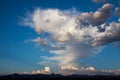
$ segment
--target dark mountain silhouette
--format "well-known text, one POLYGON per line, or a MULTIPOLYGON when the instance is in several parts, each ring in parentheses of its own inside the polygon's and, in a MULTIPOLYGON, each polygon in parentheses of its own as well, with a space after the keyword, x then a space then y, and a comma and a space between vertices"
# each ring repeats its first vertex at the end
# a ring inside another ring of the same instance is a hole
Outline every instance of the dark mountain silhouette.
POLYGON ((15 73, 15 74, 8 75, 0 76, 0 80, 120 80, 120 74, 119 76, 117 75, 77 75, 75 74, 66 76, 58 74, 53 74, 55 73, 49 74, 34 74, 36 75, 30 74, 19 74, 15 73))

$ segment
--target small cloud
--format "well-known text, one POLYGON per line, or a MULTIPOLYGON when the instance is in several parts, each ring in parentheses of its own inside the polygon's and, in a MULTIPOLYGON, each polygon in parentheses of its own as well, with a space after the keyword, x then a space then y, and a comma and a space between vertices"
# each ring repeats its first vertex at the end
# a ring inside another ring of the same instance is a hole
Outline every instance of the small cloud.
POLYGON ((120 16, 120 7, 116 7, 115 10, 115 15, 116 15, 120 16))
POLYGON ((45 70, 40 70, 32 71, 32 74, 50 74, 51 72, 50 67, 47 67, 47 66, 43 69, 45 70))
POLYGON ((39 37, 36 38, 31 40, 31 42, 34 42, 38 44, 38 45, 41 44, 45 46, 47 46, 47 42, 43 39, 39 37))
POLYGON ((35 30, 38 34, 41 34, 45 32, 40 28, 40 27, 36 27, 35 30))
POLYGON ((78 70, 80 69, 74 66, 60 66, 60 70, 78 70))
POLYGON ((85 69, 87 70, 94 71, 95 69, 95 68, 91 66, 87 68, 85 69))
POLYGON ((106 0, 91 0, 95 3, 102 3, 106 2, 106 0))
POLYGON ((120 18, 119 17, 118 22, 120 22, 120 18))
POLYGON ((50 72, 50 67, 45 67, 44 71, 46 72, 50 72))
POLYGON ((114 46, 120 48, 120 44, 117 44, 114 46))

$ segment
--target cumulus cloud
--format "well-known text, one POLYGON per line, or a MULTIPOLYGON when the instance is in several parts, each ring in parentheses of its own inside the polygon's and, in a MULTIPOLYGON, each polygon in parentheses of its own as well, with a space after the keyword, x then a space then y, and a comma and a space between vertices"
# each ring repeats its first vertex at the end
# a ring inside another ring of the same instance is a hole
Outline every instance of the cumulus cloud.
POLYGON ((112 23, 106 28, 105 32, 101 33, 101 35, 97 37, 95 37, 93 41, 93 45, 98 46, 104 45, 114 42, 119 42, 120 40, 120 35, 119 37, 120 29, 120 23, 112 23))
POLYGON ((57 73, 65 75, 69 75, 76 74, 84 75, 88 75, 94 72, 95 70, 95 68, 91 66, 89 67, 84 68, 86 67, 80 67, 80 68, 73 66, 61 66, 59 71, 57 73))
MULTIPOLYGON (((31 40, 31 41, 41 45, 41 44, 45 46, 44 48, 51 54, 53 54, 53 56, 42 56, 40 57, 44 60, 44 64, 49 62, 50 63, 54 62, 58 64, 55 65, 61 66, 65 66, 78 65, 76 61, 82 58, 83 58, 99 53, 103 47, 103 46, 112 42, 115 42, 120 41, 119 33, 120 31, 120 27, 119 23, 117 23, 113 22, 108 25, 105 24, 106 20, 107 21, 111 14, 112 6, 111 4, 104 4, 103 6, 96 11, 94 12, 85 12, 81 13, 77 11, 76 10, 77 14, 70 10, 49 9, 41 9, 39 8, 34 11, 31 15, 24 19, 24 24, 27 26, 29 26, 37 32, 38 34, 43 35, 47 33, 49 35, 42 37, 38 37, 34 39, 31 40)), ((94 70, 93 66, 87 69, 90 70, 94 70)))
POLYGON ((93 67, 92 66, 88 67, 84 68, 86 67, 81 67, 69 66, 65 67, 67 66, 61 66, 58 72, 55 73, 57 73, 65 75, 70 75, 75 74, 79 75, 77 74, 82 75, 119 75, 120 74, 120 70, 119 69, 117 70, 97 70, 93 67))
POLYGON ((96 3, 106 2, 106 0, 91 0, 96 3))
POLYGON ((51 74, 52 73, 50 67, 46 66, 45 65, 44 69, 40 70, 35 70, 31 72, 24 72, 18 74, 51 74))
POLYGON ((101 9, 100 7, 97 11, 88 13, 89 12, 85 12, 84 14, 84 12, 80 14, 82 15, 78 16, 78 18, 79 22, 83 24, 84 25, 88 25, 93 24, 91 25, 97 26, 102 24, 106 22, 106 21, 110 16, 112 12, 112 4, 104 4, 101 9))
POLYGON ((33 70, 31 74, 50 74, 51 72, 50 67, 47 67, 47 66, 42 70, 38 70, 34 71, 33 70))
POLYGON ((111 13, 112 7, 112 5, 110 4, 104 4, 102 8, 101 8, 97 11, 96 11, 93 16, 94 18, 94 22, 93 20, 94 25, 98 25, 104 23, 110 16, 112 12, 111 13))
POLYGON ((68 66, 61 66, 58 71, 52 71, 51 72, 50 67, 46 67, 42 70, 38 70, 30 72, 24 72, 19 74, 51 74, 52 73, 66 75, 70 75, 74 74, 81 75, 119 75, 120 74, 120 70, 119 69, 117 70, 97 70, 93 67, 92 66, 88 67, 84 68, 86 67, 82 67, 68 66))
MULTIPOLYGON (((81 24, 81 26, 76 22, 77 18, 78 17, 69 11, 63 11, 56 9, 46 9, 48 10, 37 9, 32 15, 32 23, 28 25, 35 29, 38 34, 40 33, 42 34, 41 32, 37 32, 40 30, 36 30, 36 29, 40 29, 45 33, 47 33, 51 35, 48 37, 43 38, 37 37, 37 38, 32 40, 32 42, 41 43, 39 44, 47 45, 47 47, 51 47, 48 49, 50 53, 55 54, 55 56, 51 57, 44 57, 45 60, 57 61, 59 65, 68 65, 72 63, 74 63, 75 60, 80 58, 85 57, 96 53, 93 51, 98 49, 91 45, 92 43, 92 38, 98 33, 97 30, 98 30, 97 28, 90 25, 83 28, 81 24), (92 31, 89 31, 90 30, 92 31)), ((29 17, 28 19, 30 19, 29 17)))

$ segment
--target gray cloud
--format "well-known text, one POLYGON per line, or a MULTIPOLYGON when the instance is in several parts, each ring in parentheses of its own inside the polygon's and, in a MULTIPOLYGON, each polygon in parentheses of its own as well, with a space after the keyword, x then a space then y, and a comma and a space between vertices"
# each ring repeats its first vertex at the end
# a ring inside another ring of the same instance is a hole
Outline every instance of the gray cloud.
POLYGON ((110 4, 104 4, 102 8, 101 8, 97 11, 94 13, 93 17, 94 21, 93 19, 93 25, 99 25, 105 22, 110 16, 112 12, 111 9, 112 11, 112 5, 110 4))
POLYGON ((116 7, 115 10, 115 15, 116 15, 120 16, 120 7, 116 7))
POLYGON ((119 42, 120 40, 120 35, 119 37, 120 29, 120 23, 111 23, 109 27, 107 28, 105 32, 101 33, 102 35, 98 37, 94 38, 93 45, 97 46, 101 46, 114 42, 119 42))
POLYGON ((80 23, 82 23, 82 25, 90 25, 91 24, 95 26, 100 25, 106 22, 106 21, 110 16, 112 12, 112 5, 110 4, 105 4, 101 7, 103 8, 100 8, 96 11, 93 13, 94 12, 87 13, 89 12, 83 13, 79 16, 77 17, 79 18, 77 18, 80 23))

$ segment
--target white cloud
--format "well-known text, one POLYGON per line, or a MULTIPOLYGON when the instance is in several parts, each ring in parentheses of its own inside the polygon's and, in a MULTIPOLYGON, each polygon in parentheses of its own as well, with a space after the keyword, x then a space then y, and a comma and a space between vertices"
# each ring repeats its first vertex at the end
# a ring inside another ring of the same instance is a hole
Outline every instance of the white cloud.
POLYGON ((93 67, 92 66, 88 67, 84 68, 86 67, 80 67, 80 68, 73 66, 61 66, 59 71, 55 73, 58 73, 64 75, 70 75, 74 74, 81 75, 119 75, 120 74, 120 70, 97 70, 93 67))
POLYGON ((24 72, 19 74, 51 74, 52 73, 66 75, 70 75, 74 74, 81 75, 119 75, 120 74, 120 70, 119 69, 117 70, 97 70, 93 67, 92 66, 88 67, 84 68, 86 67, 77 67, 71 65, 67 66, 62 66, 57 70, 59 71, 51 71, 49 66, 48 68, 47 66, 42 70, 38 70, 30 72, 24 72))
POLYGON ((50 67, 45 67, 45 71, 44 69, 45 72, 50 72, 50 67))
MULTIPOLYGON (((110 23, 109 26, 105 24, 106 20, 110 17, 112 8, 112 5, 110 4, 104 4, 103 6, 96 11, 94 12, 85 12, 81 13, 76 11, 78 13, 76 14, 72 11, 68 10, 50 9, 37 9, 28 17, 24 20, 25 25, 29 26, 35 30, 38 34, 44 35, 44 33, 46 33, 50 35, 48 36, 44 36, 44 38, 38 37, 34 39, 32 39, 32 42, 38 43, 46 46, 44 48, 50 52, 48 53, 55 54, 52 56, 48 56, 50 57, 44 56, 46 57, 42 56, 40 57, 44 59, 44 63, 47 62, 47 63, 56 62, 56 65, 60 66, 77 65, 77 63, 76 61, 82 58, 90 56, 95 54, 101 51, 103 45, 113 42, 119 41, 119 35, 118 37, 119 28, 119 24, 117 23, 110 23), (100 33, 100 29, 105 29, 101 32, 100 33)), ((91 68, 89 69, 93 69, 95 68, 91 68)), ((40 64, 43 63, 42 61, 40 64)))
POLYGON ((66 69, 70 70, 68 69, 73 70, 79 70, 79 68, 69 65, 70 66, 60 66, 60 69, 63 70, 68 70, 66 69))
POLYGON ((88 70, 95 71, 95 68, 91 66, 86 69, 88 70))
POLYGON ((50 74, 51 72, 50 67, 47 67, 47 66, 42 70, 38 70, 34 71, 33 70, 31 74, 50 74))
POLYGON ((41 44, 45 46, 47 46, 48 45, 46 41, 43 39, 39 37, 36 38, 31 40, 31 42, 34 42, 38 44, 38 45, 41 44))
MULTIPOLYGON (((48 45, 48 47, 52 47, 48 49, 50 53, 56 54, 54 55, 56 56, 49 57, 45 57, 44 60, 47 61, 45 60, 53 61, 57 61, 59 66, 65 65, 69 65, 73 63, 75 63, 76 60, 80 58, 86 57, 92 55, 96 53, 95 51, 99 50, 101 48, 97 48, 93 46, 92 45, 92 41, 94 37, 98 34, 98 28, 91 25, 88 26, 80 25, 77 23, 77 16, 72 13, 69 11, 63 11, 56 9, 48 9, 44 10, 40 9, 36 9, 32 15, 32 20, 29 21, 32 21, 32 25, 28 25, 35 29, 35 31, 39 34, 39 33, 43 34, 40 32, 37 32, 39 31, 48 32, 46 33, 52 34, 48 37, 44 38, 37 37, 37 38, 32 40, 33 42, 40 43, 46 45, 48 45), (57 50, 54 50, 52 46, 55 45, 56 45, 57 50), (37 30, 36 29, 42 29, 37 31, 37 30)), ((30 19, 29 17, 28 19, 30 19)))

